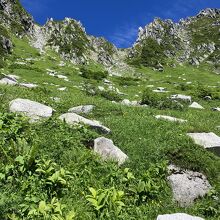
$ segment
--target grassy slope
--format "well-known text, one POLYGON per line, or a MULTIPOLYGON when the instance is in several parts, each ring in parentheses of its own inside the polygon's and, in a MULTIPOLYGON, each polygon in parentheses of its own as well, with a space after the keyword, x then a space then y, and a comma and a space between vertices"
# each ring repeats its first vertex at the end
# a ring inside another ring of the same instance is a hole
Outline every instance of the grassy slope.
MULTIPOLYGON (((219 193, 219 174, 220 162, 218 157, 199 146, 195 145, 191 139, 187 137, 186 132, 199 131, 215 132, 219 136, 220 132, 216 127, 220 124, 220 112, 213 112, 209 109, 218 105, 217 101, 196 100, 207 109, 201 111, 190 109, 181 111, 171 110, 161 110, 150 108, 128 107, 114 104, 107 100, 98 96, 88 96, 77 88, 82 82, 88 83, 88 80, 82 78, 78 73, 78 69, 70 64, 64 67, 59 67, 60 58, 49 50, 45 56, 39 56, 38 52, 23 41, 14 39, 16 46, 13 55, 8 63, 9 67, 1 70, 5 73, 11 73, 21 76, 21 80, 39 84, 39 88, 33 90, 16 87, 0 86, 0 92, 1 112, 8 112, 8 103, 15 98, 27 98, 44 103, 54 108, 56 112, 52 119, 36 125, 30 125, 31 131, 38 136, 37 140, 38 150, 37 158, 45 158, 54 160, 57 164, 70 171, 74 178, 69 181, 70 187, 59 197, 61 202, 67 205, 68 210, 74 209, 76 213, 76 219, 99 219, 92 208, 85 199, 85 194, 89 194, 88 187, 105 189, 113 186, 126 192, 124 200, 126 206, 119 217, 108 217, 112 219, 155 219, 158 214, 177 212, 183 212, 203 216, 204 212, 200 208, 216 207, 216 203, 208 197, 197 201, 191 208, 181 208, 171 200, 171 189, 167 184, 161 192, 158 200, 150 200, 139 205, 133 203, 126 184, 121 182, 124 167, 118 168, 113 164, 102 162, 91 153, 84 145, 91 139, 100 135, 85 128, 70 128, 57 121, 56 117, 65 112, 71 107, 83 104, 94 104, 97 108, 87 117, 99 120, 112 130, 112 134, 107 136, 129 156, 130 160, 124 166, 130 168, 137 179, 143 175, 152 163, 156 163, 167 160, 183 167, 202 172, 207 175, 210 182, 219 193), (186 124, 175 124, 168 122, 155 120, 154 115, 163 114, 189 120, 186 124), (68 76, 70 83, 45 74, 47 68, 56 70, 61 74, 68 76), (30 58, 31 57, 39 59, 28 64, 28 67, 14 66, 10 67, 16 59, 30 58), (53 85, 43 85, 43 82, 52 83, 61 87, 67 87, 67 91, 61 92, 53 85), (61 97, 61 102, 56 103, 49 97, 61 97)), ((211 72, 208 67, 195 68, 185 66, 172 69, 167 68, 164 73, 158 73, 146 68, 138 69, 137 73, 141 73, 142 81, 138 82, 139 85, 123 86, 119 85, 120 79, 113 77, 109 77, 121 91, 127 94, 124 98, 136 100, 135 94, 141 97, 141 93, 147 85, 161 86, 166 87, 171 94, 180 93, 191 94, 193 91, 181 91, 173 84, 191 81, 195 84, 199 83, 212 86, 219 86, 220 81, 219 77, 211 72), (184 81, 178 77, 187 78, 184 81)), ((31 195, 37 197, 41 200, 50 198, 45 196, 43 191, 34 190, 26 192, 19 190, 11 182, 1 186, 0 193, 4 196, 0 197, 0 216, 15 212, 19 216, 20 205, 31 195)), ((217 217, 206 216, 206 220, 217 219, 217 217)), ((92 82, 101 85, 102 83, 92 82)))

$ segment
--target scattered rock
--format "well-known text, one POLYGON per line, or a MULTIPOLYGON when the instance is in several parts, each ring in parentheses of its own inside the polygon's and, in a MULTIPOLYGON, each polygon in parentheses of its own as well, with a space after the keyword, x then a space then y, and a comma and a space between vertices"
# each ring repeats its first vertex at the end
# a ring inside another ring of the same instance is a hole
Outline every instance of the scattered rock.
POLYGON ((199 109, 204 109, 201 105, 196 102, 194 102, 188 107, 192 108, 199 109))
POLYGON ((211 185, 209 183, 207 179, 204 175, 200 173, 182 169, 171 164, 168 168, 171 175, 167 177, 172 187, 173 195, 174 199, 183 207, 191 205, 194 201, 198 198, 204 197, 209 191, 211 189, 211 185))
POLYGON ((65 87, 61 87, 63 88, 58 88, 59 91, 64 91, 68 88, 65 87))
POLYGON ((94 152, 98 153, 104 160, 113 160, 117 161, 119 166, 123 164, 128 158, 128 156, 122 152, 119 148, 114 145, 112 140, 108 139, 104 137, 101 137, 94 140, 94 152))
POLYGON ((218 107, 214 108, 211 109, 214 111, 220 111, 220 108, 218 107))
POLYGON ((173 117, 170 116, 158 115, 154 117, 157 119, 162 119, 173 122, 177 122, 184 123, 188 121, 186 120, 185 120, 173 117))
POLYGON ((88 114, 93 111, 93 110, 95 106, 93 105, 81 105, 83 106, 79 106, 71 108, 67 111, 70 113, 83 114, 88 114))
POLYGON ((78 123, 82 123, 91 127, 99 131, 100 132, 105 133, 107 134, 111 132, 110 129, 100 124, 102 123, 99 122, 94 120, 90 120, 78 115, 74 113, 67 113, 62 115, 58 118, 60 119, 71 125, 77 124, 78 123))
POLYGON ((157 220, 204 220, 203 218, 197 217, 182 213, 175 213, 177 214, 173 214, 159 215, 157 218, 157 220))
POLYGON ((5 77, 1 79, 0 82, 1 85, 16 85, 17 84, 17 80, 12 79, 12 78, 5 77))
POLYGON ((48 118, 52 116, 53 110, 52 108, 37 102, 26 99, 22 99, 18 98, 10 102, 9 107, 10 111, 13 112, 21 113, 31 118, 31 121, 35 121, 40 119, 43 118, 48 118))
POLYGON ((53 101, 58 102, 60 102, 61 98, 57 97, 50 97, 53 101))
POLYGON ((30 88, 35 88, 39 86, 37 84, 27 83, 20 83, 19 85, 23 87, 30 88))
POLYGON ((180 100, 188 102, 190 102, 191 104, 192 100, 191 96, 182 95, 180 94, 175 94, 177 95, 172 95, 171 98, 173 100, 180 100))
POLYGON ((131 101, 127 99, 124 99, 121 103, 122 105, 133 106, 139 106, 140 105, 138 101, 131 101))
POLYGON ((188 133, 188 137, 189 136, 194 140, 196 144, 203 146, 205 148, 210 150, 214 152, 218 155, 220 156, 220 137, 215 134, 212 132, 208 133, 188 133))
POLYGON ((212 97, 210 96, 205 96, 204 99, 207 100, 212 100, 212 97))
POLYGON ((161 93, 165 93, 169 91, 166 91, 166 89, 162 87, 158 87, 155 91, 154 89, 153 92, 161 93))

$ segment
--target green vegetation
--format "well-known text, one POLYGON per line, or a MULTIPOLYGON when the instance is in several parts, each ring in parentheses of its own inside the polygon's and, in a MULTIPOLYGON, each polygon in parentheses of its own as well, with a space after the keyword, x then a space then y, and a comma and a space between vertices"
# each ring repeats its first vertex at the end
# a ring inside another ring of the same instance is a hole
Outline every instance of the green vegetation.
POLYGON ((13 52, 8 57, 4 69, 0 69, 0 73, 9 74, 14 74, 20 77, 19 81, 39 84, 38 88, 30 89, 17 86, 0 85, 0 219, 7 220, 33 220, 38 219, 51 220, 129 220, 133 219, 148 220, 155 220, 158 214, 182 212, 203 217, 207 220, 217 220, 220 214, 219 207, 220 185, 220 161, 218 156, 202 147, 195 144, 186 134, 190 132, 213 132, 220 136, 220 131, 217 127, 220 121, 220 114, 210 109, 219 106, 219 76, 213 72, 213 66, 203 64, 197 68, 185 65, 174 68, 166 66, 162 74, 144 66, 157 64, 155 57, 161 58, 164 49, 153 41, 148 42, 155 51, 151 52, 146 48, 142 55, 148 60, 140 59, 143 63, 134 69, 134 74, 125 74, 121 76, 114 76, 108 75, 101 66, 91 62, 89 66, 76 66, 69 62, 62 60, 58 54, 51 50, 46 50, 45 54, 40 55, 38 51, 30 46, 26 38, 22 39, 11 37, 15 46, 13 52), (104 137, 112 139, 119 148, 128 155, 129 159, 126 163, 119 167, 113 161, 104 161, 92 152, 93 140, 101 135, 96 131, 83 125, 70 126, 58 119, 60 115, 67 112, 69 108, 90 103, 96 107, 86 118, 98 120, 104 125, 110 128, 112 132, 104 137), (173 201, 171 188, 167 180, 168 172, 167 168, 170 163, 194 171, 202 172, 208 179, 213 188, 204 198, 198 198, 193 205, 183 208, 173 201), (23 98, 33 100, 52 107, 55 111, 52 117, 33 124, 26 117, 9 112, 9 103, 16 98, 23 98), (192 96, 192 100, 197 102, 203 106, 204 110, 189 109, 186 103, 181 103, 183 107, 167 98, 173 94, 183 94, 192 96), (154 119, 157 114, 171 116, 186 119, 187 123, 180 124, 154 119), (141 101, 150 106, 125 106, 120 104, 121 99, 125 99, 141 101), (48 74, 48 68, 69 78, 69 82, 48 74), (168 93, 162 94, 152 92, 158 87, 165 87, 168 93), (66 87, 66 91, 58 91, 59 87, 66 87), (112 84, 104 83, 106 76, 112 84), (205 100, 204 96, 210 96, 212 100, 205 100), (65 62, 64 67, 59 65, 61 61, 65 62), (56 96, 61 101, 54 101, 56 96))
POLYGON ((160 64, 164 64, 165 60, 165 56, 164 51, 165 50, 164 45, 160 44, 157 43, 157 41, 151 38, 147 38, 143 43, 139 57, 134 59, 130 61, 131 64, 136 65, 142 65, 148 67, 156 67, 160 64))
POLYGON ((87 79, 91 79, 99 81, 104 79, 107 78, 108 74, 108 71, 94 71, 84 67, 80 68, 80 70, 82 74, 81 76, 87 79))

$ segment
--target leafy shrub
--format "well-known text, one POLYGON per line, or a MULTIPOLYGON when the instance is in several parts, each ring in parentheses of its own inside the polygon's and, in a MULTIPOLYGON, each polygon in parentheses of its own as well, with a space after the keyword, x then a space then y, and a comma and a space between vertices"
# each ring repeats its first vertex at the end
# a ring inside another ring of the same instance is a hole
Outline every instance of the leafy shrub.
POLYGON ((117 91, 112 90, 108 90, 100 91, 97 87, 97 86, 89 84, 88 84, 84 86, 84 89, 87 94, 93 96, 100 96, 108 100, 113 101, 121 101, 122 99, 121 95, 117 93, 117 91))
POLYGON ((115 80, 120 86, 132 86, 137 85, 140 80, 141 79, 130 77, 116 77, 115 80))
POLYGON ((209 96, 213 99, 215 99, 219 100, 220 98, 220 91, 217 89, 216 89, 209 87, 201 85, 198 85, 193 92, 193 95, 199 98, 203 98, 207 96, 209 96))
POLYGON ((105 217, 109 217, 112 213, 113 214, 116 216, 118 216, 125 205, 122 201, 124 194, 124 193, 125 192, 116 190, 115 187, 111 187, 113 188, 105 189, 101 189, 97 190, 93 188, 89 188, 89 190, 91 194, 86 196, 87 201, 91 204, 95 211, 98 218, 101 219, 105 217))
POLYGON ((79 70, 83 73, 82 74, 81 76, 88 79, 93 79, 99 81, 105 78, 107 78, 108 74, 108 71, 93 71, 89 69, 83 67, 79 70))
POLYGON ((168 98, 167 98, 166 94, 156 93, 152 91, 148 88, 143 92, 142 99, 142 104, 145 104, 150 106, 153 107, 160 109, 171 109, 182 110, 184 107, 181 103, 177 102, 174 101, 168 98))
POLYGON ((148 67, 158 67, 159 64, 164 64, 165 62, 165 52, 164 54, 165 46, 164 48, 163 44, 158 44, 157 41, 149 37, 143 42, 143 46, 140 48, 137 49, 141 51, 140 52, 139 56, 131 60, 130 63, 137 66, 138 65, 142 65, 148 67))

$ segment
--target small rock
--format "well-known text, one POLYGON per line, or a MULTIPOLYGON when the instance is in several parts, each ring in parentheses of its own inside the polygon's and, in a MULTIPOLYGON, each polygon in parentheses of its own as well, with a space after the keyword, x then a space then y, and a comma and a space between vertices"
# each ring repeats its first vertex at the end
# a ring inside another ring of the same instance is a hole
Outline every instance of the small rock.
POLYGON ((183 207, 191 205, 194 201, 198 198, 204 197, 209 191, 211 189, 211 185, 209 183, 207 179, 204 175, 200 173, 182 169, 173 165, 169 165, 168 169, 171 174, 168 178, 172 188, 173 194, 174 199, 183 207))
POLYGON ((179 100, 186 101, 191 103, 192 101, 192 100, 191 96, 182 95, 180 94, 175 94, 177 95, 172 95, 171 98, 173 100, 179 100))
POLYGON ((113 141, 104 137, 101 137, 94 140, 94 152, 98 153, 104 160, 108 159, 109 160, 113 160, 117 161, 119 166, 123 164, 128 158, 129 157, 125 154, 117 147, 113 144, 113 141))
POLYGON ((59 91, 64 91, 68 88, 65 87, 61 87, 63 88, 58 88, 59 91))
POLYGON ((82 114, 88 114, 93 111, 94 107, 94 105, 84 105, 75 107, 69 109, 68 112, 73 113, 80 114, 84 113, 82 114))
POLYGON ((186 120, 185 120, 173 117, 170 116, 158 115, 154 117, 157 119, 162 119, 173 122, 177 122, 184 123, 188 121, 186 120))
POLYGON ((204 99, 207 100, 212 100, 212 97, 210 96, 205 96, 204 99))
POLYGON ((40 119, 41 118, 48 118, 52 116, 53 110, 52 108, 37 102, 26 99, 22 99, 18 98, 10 102, 9 107, 10 111, 13 112, 21 113, 31 118, 31 121, 35 121, 40 119))
POLYGON ((218 107, 214 108, 211 109, 214 111, 220 111, 220 108, 218 107))
POLYGON ((34 88, 38 87, 38 85, 29 83, 20 83, 19 85, 23 87, 30 88, 34 88))
POLYGON ((183 213, 175 213, 177 214, 173 214, 159 215, 157 218, 157 220, 205 220, 202 218, 193 216, 183 213))
POLYGON ((199 109, 204 109, 201 105, 196 102, 194 102, 188 107, 192 108, 199 109))
POLYGON ((99 122, 94 120, 90 120, 78 115, 74 113, 67 113, 62 115, 58 118, 60 119, 71 125, 77 124, 78 123, 82 123, 91 127, 103 133, 105 133, 107 134, 111 132, 112 131, 108 128, 100 124, 102 123, 99 122))
POLYGON ((98 89, 101 91, 105 91, 105 88, 101 86, 98 86, 98 89))
POLYGON ((133 106, 139 106, 140 105, 138 101, 131 101, 127 99, 124 99, 121 103, 122 105, 133 106))

